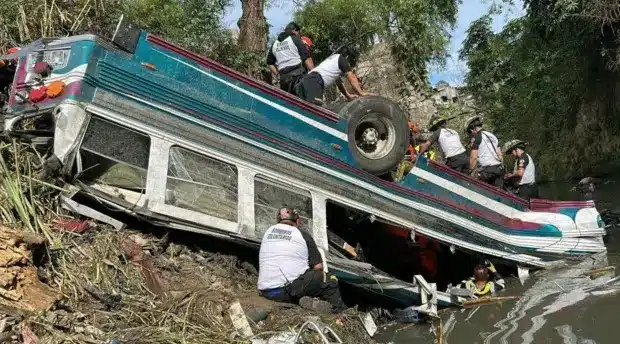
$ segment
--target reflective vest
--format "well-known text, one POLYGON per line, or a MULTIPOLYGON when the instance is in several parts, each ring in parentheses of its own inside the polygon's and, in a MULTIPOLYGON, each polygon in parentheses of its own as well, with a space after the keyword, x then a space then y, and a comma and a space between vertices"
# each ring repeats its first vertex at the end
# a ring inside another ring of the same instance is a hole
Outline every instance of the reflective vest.
MULTIPOLYGON (((427 158, 430 160, 435 161, 436 157, 436 155, 435 151, 431 149, 426 152, 427 154, 427 158)), ((418 146, 415 146, 415 150, 416 154, 419 154, 420 149, 420 145, 416 145, 418 146)), ((412 155, 413 157, 413 154, 412 155)))
POLYGON ((487 281, 483 288, 479 289, 477 288, 475 280, 472 278, 468 280, 467 280, 465 284, 465 288, 471 291, 475 296, 480 297, 489 295, 494 293, 495 291, 495 285, 492 281, 487 281))

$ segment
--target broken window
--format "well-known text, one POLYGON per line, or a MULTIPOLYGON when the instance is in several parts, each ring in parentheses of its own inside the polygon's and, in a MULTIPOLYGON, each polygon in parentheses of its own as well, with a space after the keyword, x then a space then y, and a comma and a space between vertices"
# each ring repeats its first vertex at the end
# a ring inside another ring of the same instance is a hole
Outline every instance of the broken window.
POLYGON ((191 210, 232 221, 237 221, 238 206, 237 202, 238 179, 236 166, 178 147, 170 148, 165 202, 178 207, 191 210))
POLYGON ((281 207, 286 206, 297 210, 300 216, 300 227, 312 233, 312 200, 309 192, 289 186, 276 183, 257 177, 255 180, 255 228, 257 238, 261 238, 266 230, 271 226, 277 223, 277 212, 281 207))
POLYGON ((94 116, 90 120, 80 150, 80 155, 82 168, 79 179, 86 182, 94 182, 130 190, 144 191, 146 187, 146 180, 150 148, 150 140, 148 136, 94 116))

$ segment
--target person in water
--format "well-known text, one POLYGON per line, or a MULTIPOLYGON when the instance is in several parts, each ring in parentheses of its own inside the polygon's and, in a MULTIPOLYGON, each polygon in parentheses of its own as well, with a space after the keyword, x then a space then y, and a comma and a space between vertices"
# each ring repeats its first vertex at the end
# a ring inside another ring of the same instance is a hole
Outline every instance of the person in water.
POLYGON ((504 153, 507 155, 512 154, 515 159, 515 163, 513 173, 509 173, 505 174, 504 178, 506 181, 510 181, 517 186, 516 194, 526 200, 538 197, 538 190, 535 178, 535 165, 533 160, 530 155, 526 153, 527 142, 519 140, 511 140, 504 145, 504 153))
POLYGON ((474 297, 478 298, 492 295, 498 291, 505 288, 505 282, 494 266, 489 260, 485 260, 484 265, 480 264, 474 268, 474 275, 469 279, 461 282, 457 287, 467 289, 471 291, 474 297))

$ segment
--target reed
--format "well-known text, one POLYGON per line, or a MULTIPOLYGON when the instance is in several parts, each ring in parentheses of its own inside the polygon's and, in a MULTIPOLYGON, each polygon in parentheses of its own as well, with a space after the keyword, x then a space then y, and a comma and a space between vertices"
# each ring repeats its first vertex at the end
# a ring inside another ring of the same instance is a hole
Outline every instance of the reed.
MULTIPOLYGON (((39 343, 102 343, 111 339, 117 339, 124 343, 250 343, 249 339, 244 340, 234 336, 234 329, 227 312, 228 306, 235 300, 247 301, 257 299, 262 302, 256 291, 256 277, 242 268, 235 256, 204 251, 199 247, 189 247, 181 245, 183 254, 172 254, 168 247, 179 246, 166 244, 167 236, 162 238, 132 230, 117 231, 108 226, 95 224, 82 234, 60 230, 54 227, 55 220, 71 218, 58 204, 57 196, 64 189, 60 186, 38 180, 34 166, 42 166, 42 157, 30 146, 14 141, 0 144, 0 216, 4 224, 14 228, 43 235, 50 243, 38 268, 46 283, 63 296, 60 306, 47 312, 29 315, 23 320, 39 336, 39 343), (154 294, 144 273, 125 251, 123 243, 140 236, 148 244, 140 248, 152 269, 146 273, 157 275, 164 283, 164 295, 154 294), (69 325, 59 325, 59 316, 67 317, 69 325), (68 313, 59 309, 70 309, 68 313)), ((259 326, 253 325, 258 337, 266 338, 271 334, 303 324, 310 313, 298 307, 276 305, 268 319, 259 326)), ((333 328, 345 342, 371 342, 359 320, 357 312, 353 310, 341 317, 322 315, 322 320, 333 328)))

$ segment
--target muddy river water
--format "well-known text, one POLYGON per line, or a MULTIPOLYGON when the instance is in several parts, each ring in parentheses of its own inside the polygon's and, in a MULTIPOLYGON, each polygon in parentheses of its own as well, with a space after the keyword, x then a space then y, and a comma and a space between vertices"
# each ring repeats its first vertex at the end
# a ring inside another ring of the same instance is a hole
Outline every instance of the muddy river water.
MULTIPOLYGON (((620 268, 620 228, 611 229, 607 239, 608 254, 595 262, 592 258, 576 263, 571 269, 561 269, 534 273, 523 283, 516 277, 508 278, 507 289, 502 295, 517 295, 522 297, 515 301, 507 301, 502 304, 481 306, 477 308, 449 311, 442 313, 444 344, 488 344, 492 343, 511 344, 521 343, 526 344, 613 344, 620 343, 620 281, 610 281, 616 274, 620 275, 620 269, 594 279, 587 277, 583 277, 583 273, 591 270, 593 266, 613 265, 620 268)), ((379 342, 399 344, 404 343, 432 343, 433 339, 428 326, 417 325, 399 329, 391 328, 375 336, 379 342)), ((601 185, 593 195, 598 209, 611 209, 620 213, 620 179, 601 185)), ((567 200, 580 198, 576 192, 570 192, 571 184, 550 184, 541 186, 541 197, 567 200)))

